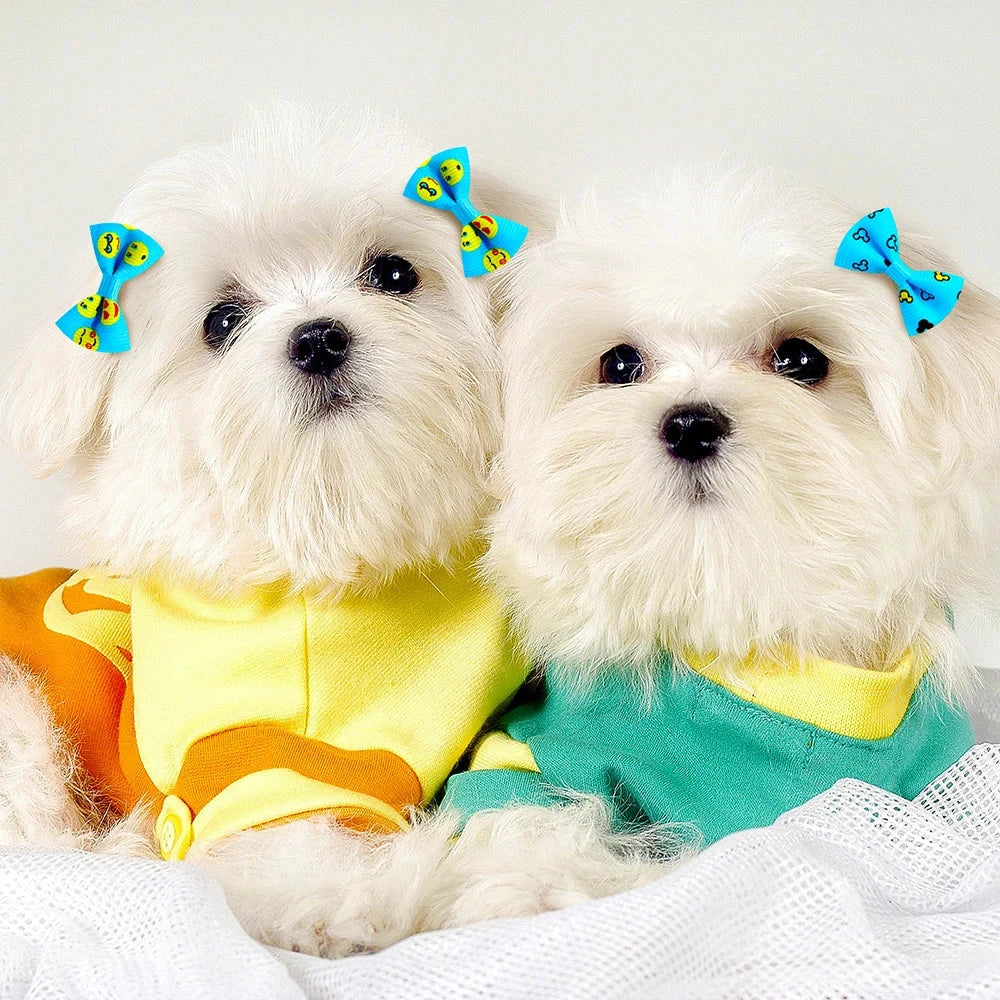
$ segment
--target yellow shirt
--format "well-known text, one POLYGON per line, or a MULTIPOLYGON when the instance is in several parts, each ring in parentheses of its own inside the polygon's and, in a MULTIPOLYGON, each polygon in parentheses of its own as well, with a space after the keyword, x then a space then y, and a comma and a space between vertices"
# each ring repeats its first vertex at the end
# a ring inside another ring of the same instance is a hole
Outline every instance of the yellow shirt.
POLYGON ((152 790, 165 798, 156 829, 164 857, 182 858, 193 839, 215 839, 240 830, 320 811, 333 812, 344 825, 388 831, 406 826, 405 809, 431 800, 483 724, 513 695, 528 673, 529 661, 515 649, 498 596, 482 586, 470 561, 451 572, 441 567, 402 574, 375 594, 325 600, 317 594, 292 594, 284 583, 254 588, 235 598, 220 598, 150 580, 126 580, 91 569, 73 575, 48 596, 43 615, 45 629, 95 649, 125 681, 118 712, 118 762, 129 790, 111 790, 118 802, 152 790))

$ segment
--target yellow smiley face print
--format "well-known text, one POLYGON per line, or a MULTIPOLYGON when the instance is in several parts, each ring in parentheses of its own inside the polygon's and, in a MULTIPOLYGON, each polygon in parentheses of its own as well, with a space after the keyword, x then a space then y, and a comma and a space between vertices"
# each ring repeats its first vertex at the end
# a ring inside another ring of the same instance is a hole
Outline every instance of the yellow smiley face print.
POLYGON ((114 232, 108 231, 99 235, 97 242, 97 246, 98 252, 104 257, 109 258, 115 258, 119 251, 121 243, 120 237, 114 232))
POLYGON ((77 310, 81 315, 87 318, 92 318, 96 316, 100 307, 101 299, 100 295, 95 294, 86 297, 78 303, 77 310))
POLYGON ((454 186, 461 181, 464 174, 464 170, 459 160, 452 158, 442 162, 440 166, 440 173, 445 182, 450 186, 454 186))
POLYGON ((483 263, 486 270, 492 272, 497 270, 509 262, 510 256, 506 251, 500 248, 494 248, 484 255, 483 263))
POLYGON ((488 238, 494 237, 498 231, 498 225, 494 218, 487 215, 481 215, 472 220, 471 225, 488 238))
POLYGON ((132 241, 127 248, 124 257, 125 262, 130 265, 137 266, 145 262, 150 254, 147 245, 141 241, 132 241))
POLYGON ((73 341, 80 346, 88 350, 95 351, 99 348, 100 341, 99 337, 95 331, 87 327, 77 328, 73 336, 73 341))
POLYGON ((432 202, 438 199, 442 193, 442 188, 439 182, 434 178, 430 176, 424 176, 417 184, 417 194, 423 201, 432 202))
POLYGON ((476 250, 482 245, 482 241, 474 228, 470 224, 463 227, 461 234, 461 245, 464 252, 471 252, 476 250))

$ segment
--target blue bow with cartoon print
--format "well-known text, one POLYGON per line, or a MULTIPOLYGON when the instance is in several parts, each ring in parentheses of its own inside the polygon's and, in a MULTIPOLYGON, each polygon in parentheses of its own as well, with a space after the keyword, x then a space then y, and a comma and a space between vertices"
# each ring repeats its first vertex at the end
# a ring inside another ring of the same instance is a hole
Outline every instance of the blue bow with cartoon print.
POLYGON ((462 226, 461 237, 462 257, 465 276, 470 278, 496 271, 507 263, 520 249, 529 233, 527 227, 510 220, 480 213, 469 200, 470 184, 470 170, 468 152, 465 147, 457 147, 437 153, 418 167, 409 180, 403 193, 405 197, 454 214, 462 226))
POLYGON ((881 208, 860 219, 844 236, 835 259, 836 266, 855 271, 888 274, 897 286, 900 309, 908 335, 915 336, 936 326, 954 309, 964 284, 962 277, 941 271, 916 270, 909 267, 900 256, 898 230, 890 208, 881 208))
POLYGON ((162 257, 163 251, 159 244, 143 231, 117 223, 101 223, 89 227, 95 254, 102 276, 97 292, 81 300, 56 321, 57 327, 70 339, 87 350, 105 353, 122 353, 131 350, 127 324, 117 301, 123 284, 148 269, 162 257))

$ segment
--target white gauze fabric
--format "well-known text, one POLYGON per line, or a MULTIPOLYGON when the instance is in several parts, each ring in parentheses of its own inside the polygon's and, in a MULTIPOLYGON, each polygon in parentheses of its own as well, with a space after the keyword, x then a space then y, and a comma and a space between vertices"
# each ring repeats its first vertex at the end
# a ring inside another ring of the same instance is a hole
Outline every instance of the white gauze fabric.
POLYGON ((263 947, 245 936, 227 907, 220 889, 193 866, 20 849, 0 852, 0 998, 15 1000, 149 999, 237 1000, 363 1000, 389 997, 410 1000, 572 998, 703 1000, 908 1000, 1000 998, 1000 733, 996 708, 978 714, 979 736, 999 742, 979 744, 912 803, 849 779, 764 828, 732 835, 647 887, 620 896, 529 919, 497 922, 414 937, 379 954, 331 962, 263 947))

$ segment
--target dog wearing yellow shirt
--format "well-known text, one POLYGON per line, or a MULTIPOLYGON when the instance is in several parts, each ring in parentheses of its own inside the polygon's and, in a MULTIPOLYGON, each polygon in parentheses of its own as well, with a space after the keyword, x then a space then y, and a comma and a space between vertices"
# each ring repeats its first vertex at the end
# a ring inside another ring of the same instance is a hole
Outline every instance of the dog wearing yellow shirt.
MULTIPOLYGON (((1000 493, 1000 300, 967 281, 954 311, 934 328, 908 338, 899 310, 905 298, 888 278, 834 267, 838 246, 862 212, 767 172, 687 169, 629 199, 595 197, 567 212, 554 240, 512 264, 507 274, 512 305, 505 318, 505 436, 499 471, 505 497, 494 519, 490 565, 509 590, 528 646, 546 666, 544 685, 479 741, 467 769, 449 780, 444 802, 468 821, 439 879, 438 924, 531 913, 602 895, 657 875, 648 851, 620 854, 630 832, 666 830, 676 843, 709 843, 736 831, 761 826, 848 776, 911 798, 961 756, 974 740, 964 707, 970 672, 949 620, 951 606, 996 608, 1000 493)), ((897 239, 904 260, 941 281, 952 280, 950 263, 930 242, 904 229, 897 239)))
MULTIPOLYGON (((83 351, 49 324, 7 356, 13 370, 1 398, 3 437, 38 475, 67 466, 72 478, 65 522, 83 567, 0 581, 0 776, 0 842, 146 852, 203 863, 221 881, 241 922, 265 942, 327 955, 380 946, 420 927, 419 876, 440 855, 443 834, 408 828, 411 813, 431 800, 485 721, 518 689, 529 667, 511 640, 500 599, 476 574, 487 465, 499 436, 499 381, 492 279, 465 279, 455 221, 403 199, 405 179, 429 153, 394 123, 346 113, 330 121, 280 108, 257 115, 230 143, 188 150, 152 168, 120 205, 115 217, 154 235, 164 258, 121 292, 133 347, 122 355, 83 351)), ((538 210, 480 172, 473 183, 478 205, 539 225, 538 210)))

